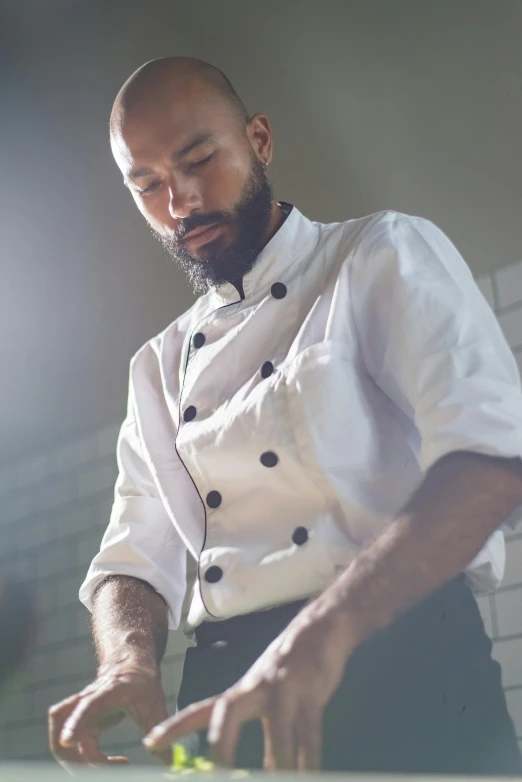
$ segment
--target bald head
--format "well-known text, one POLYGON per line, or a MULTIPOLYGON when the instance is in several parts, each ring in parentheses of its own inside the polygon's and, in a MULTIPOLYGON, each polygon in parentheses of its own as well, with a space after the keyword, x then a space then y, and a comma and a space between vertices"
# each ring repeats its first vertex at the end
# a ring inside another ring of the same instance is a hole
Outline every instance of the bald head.
POLYGON ((273 198, 265 172, 272 155, 272 141, 268 118, 260 112, 250 116, 228 80, 218 69, 200 60, 173 57, 149 62, 136 71, 125 83, 116 97, 111 116, 111 147, 116 162, 139 209, 156 235, 188 275, 196 290, 202 290, 209 284, 221 284, 224 280, 239 279, 254 263, 268 233, 282 214, 273 198))
POLYGON ((110 121, 111 136, 121 131, 124 122, 132 117, 138 117, 160 103, 182 111, 187 102, 200 102, 203 106, 212 101, 218 105, 241 125, 245 125, 248 120, 248 112, 229 80, 218 68, 198 59, 182 57, 169 57, 151 61, 143 65, 130 76, 121 88, 113 104, 110 121))

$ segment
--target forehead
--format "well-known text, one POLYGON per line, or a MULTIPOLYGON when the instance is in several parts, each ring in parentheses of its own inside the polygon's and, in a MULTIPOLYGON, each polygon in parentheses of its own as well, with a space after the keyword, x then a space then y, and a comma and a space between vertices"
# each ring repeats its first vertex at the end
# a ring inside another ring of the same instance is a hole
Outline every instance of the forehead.
POLYGON ((211 96, 200 100, 181 99, 173 100, 166 97, 162 99, 144 101, 134 107, 132 111, 125 111, 111 138, 111 143, 118 165, 126 170, 140 161, 150 162, 180 152, 195 139, 207 137, 215 143, 237 143, 238 125, 227 106, 211 96))

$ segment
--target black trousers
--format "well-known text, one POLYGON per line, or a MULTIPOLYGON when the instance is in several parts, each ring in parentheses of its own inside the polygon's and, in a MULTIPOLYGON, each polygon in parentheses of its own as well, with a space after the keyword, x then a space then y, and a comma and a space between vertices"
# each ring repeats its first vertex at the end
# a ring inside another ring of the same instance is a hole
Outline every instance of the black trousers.
MULTIPOLYGON (((491 657, 492 644, 486 633, 474 598, 463 578, 459 577, 359 647, 348 661, 342 682, 326 709, 323 724, 323 770, 339 771, 404 772, 457 774, 522 775, 522 762, 512 722, 508 714, 501 684, 500 667, 491 657)), ((188 649, 178 703, 179 708, 222 692, 239 679, 307 602, 299 602, 214 623, 204 623, 196 630, 197 646, 188 649)), ((246 725, 241 734, 236 761, 237 767, 262 768, 262 730, 258 721, 246 725)), ((185 745, 194 755, 207 753, 205 736, 203 732, 186 737, 185 745)))

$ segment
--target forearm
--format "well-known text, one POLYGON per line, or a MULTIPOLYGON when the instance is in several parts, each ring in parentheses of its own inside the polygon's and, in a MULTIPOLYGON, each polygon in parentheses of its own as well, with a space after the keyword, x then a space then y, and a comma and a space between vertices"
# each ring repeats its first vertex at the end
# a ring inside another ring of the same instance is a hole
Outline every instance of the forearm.
POLYGON ((518 459, 501 459, 466 453, 448 455, 433 467, 401 513, 378 539, 358 556, 347 570, 317 601, 317 609, 331 611, 345 624, 355 647, 378 630, 391 624, 398 616, 459 574, 473 559, 493 532, 522 501, 522 462, 518 459))
POLYGON ((144 664, 159 665, 165 650, 168 632, 167 606, 164 600, 149 584, 136 578, 125 576, 113 576, 104 581, 95 596, 93 616, 93 632, 100 668, 138 660, 144 664))

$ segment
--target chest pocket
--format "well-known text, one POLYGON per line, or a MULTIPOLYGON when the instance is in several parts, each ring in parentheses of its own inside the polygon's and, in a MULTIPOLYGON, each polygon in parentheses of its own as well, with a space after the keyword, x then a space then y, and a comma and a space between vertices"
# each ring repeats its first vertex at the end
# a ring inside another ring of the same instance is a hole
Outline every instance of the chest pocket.
POLYGON ((311 346, 303 351, 285 368, 288 409, 299 454, 304 464, 313 469, 333 468, 345 470, 362 466, 372 461, 372 450, 376 447, 372 427, 372 412, 369 400, 366 374, 354 346, 325 341, 311 346))

